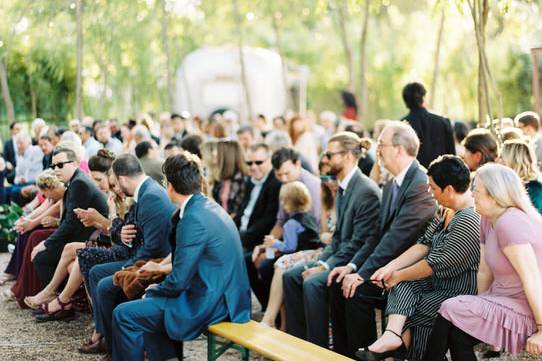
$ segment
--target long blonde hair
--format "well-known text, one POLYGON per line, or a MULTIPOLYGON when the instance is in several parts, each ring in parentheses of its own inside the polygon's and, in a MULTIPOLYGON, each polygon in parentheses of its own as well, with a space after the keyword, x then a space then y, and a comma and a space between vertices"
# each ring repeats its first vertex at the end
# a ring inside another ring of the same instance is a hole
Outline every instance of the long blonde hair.
POLYGON ((511 207, 518 208, 537 221, 542 222, 542 217, 532 203, 525 188, 516 172, 509 168, 503 165, 494 163, 488 163, 479 168, 477 171, 476 177, 480 179, 490 197, 501 207, 506 209, 511 207))
POLYGON ((505 141, 501 149, 501 158, 506 166, 507 166, 516 172, 524 183, 526 183, 532 180, 539 178, 539 170, 536 161, 536 156, 534 150, 531 145, 524 140, 515 139, 511 140, 505 141))

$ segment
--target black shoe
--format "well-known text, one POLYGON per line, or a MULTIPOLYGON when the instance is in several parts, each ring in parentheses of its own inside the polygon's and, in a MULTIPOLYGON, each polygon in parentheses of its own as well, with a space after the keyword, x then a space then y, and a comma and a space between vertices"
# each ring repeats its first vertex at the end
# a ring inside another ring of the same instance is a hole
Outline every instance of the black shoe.
MULTIPOLYGON (((376 361, 385 360, 386 358, 393 357, 397 354, 401 354, 402 355, 406 353, 406 347, 403 341, 401 336, 394 331, 390 329, 386 329, 385 332, 388 331, 392 333, 401 339, 402 344, 398 349, 382 352, 380 353, 371 351, 367 348, 359 349, 355 354, 356 359, 360 361, 376 361)), ((394 360, 401 360, 401 358, 394 358, 394 360)))
POLYGON ((482 355, 482 359, 484 359, 497 358, 501 356, 501 351, 497 351, 489 350, 482 355))

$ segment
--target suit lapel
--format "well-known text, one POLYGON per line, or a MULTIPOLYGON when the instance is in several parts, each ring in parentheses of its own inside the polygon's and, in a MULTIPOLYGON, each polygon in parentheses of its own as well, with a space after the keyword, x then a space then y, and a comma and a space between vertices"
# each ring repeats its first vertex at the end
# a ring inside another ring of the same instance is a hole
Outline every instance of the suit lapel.
POLYGON ((388 188, 388 196, 386 202, 386 207, 387 215, 384 223, 387 224, 388 222, 400 207, 401 204, 405 196, 406 191, 410 186, 416 170, 419 166, 419 164, 415 159, 412 164, 411 164, 399 189, 396 200, 396 207, 391 211, 391 200, 392 184, 393 180, 387 184, 388 188))
POLYGON ((337 209, 338 217, 339 229, 342 229, 342 224, 344 221, 344 215, 347 208, 348 208, 349 202, 353 192, 353 188, 354 188, 356 183, 360 181, 361 177, 359 173, 361 171, 357 170, 356 171, 350 180, 348 184, 347 188, 344 192, 342 202, 342 209, 337 209))

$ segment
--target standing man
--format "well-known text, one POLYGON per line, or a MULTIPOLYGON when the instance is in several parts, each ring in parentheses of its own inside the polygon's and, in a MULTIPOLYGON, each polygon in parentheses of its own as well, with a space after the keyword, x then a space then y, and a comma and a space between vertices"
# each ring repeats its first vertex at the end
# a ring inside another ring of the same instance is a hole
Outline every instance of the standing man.
POLYGON ((79 164, 76 155, 73 150, 66 148, 58 148, 54 151, 51 167, 59 179, 67 185, 63 200, 63 209, 59 227, 49 238, 37 245, 32 252, 32 258, 36 272, 42 284, 48 284, 52 278, 65 245, 71 242, 85 242, 96 229, 85 227, 74 212, 74 209, 81 208, 85 209, 94 208, 104 216, 108 215, 107 196, 99 190, 93 181, 78 168, 79 164))
POLYGON ((165 185, 165 177, 162 170, 163 161, 160 157, 160 151, 158 147, 155 142, 151 140, 152 141, 143 141, 136 145, 135 149, 135 153, 140 162, 143 169, 144 173, 152 178, 162 185, 165 185))
POLYGON ((228 215, 217 203, 206 198, 201 192, 202 176, 197 157, 185 151, 183 154, 172 156, 166 160, 164 167, 167 183, 167 191, 171 201, 179 207, 173 218, 174 230, 171 242, 172 252, 172 272, 159 284, 151 285, 147 290, 143 299, 120 304, 113 312, 113 360, 122 361, 142 360, 145 349, 150 360, 159 360, 173 359, 177 356, 172 340, 180 341, 196 339, 209 325, 225 320, 242 323, 250 321, 250 292, 239 235, 234 223, 228 215))
POLYGON ((14 121, 9 126, 11 139, 10 137, 4 144, 3 152, 3 156, 5 160, 6 174, 6 178, 9 183, 13 183, 15 175, 15 170, 17 159, 17 147, 14 139, 17 134, 21 132, 22 128, 21 123, 14 121))
POLYGON ((360 138, 352 132, 341 132, 330 138, 325 155, 331 169, 329 173, 336 176, 339 187, 336 200, 337 217, 336 228, 332 237, 332 243, 326 247, 317 262, 310 264, 307 270, 304 265, 296 267, 285 273, 283 277, 284 297, 288 333, 327 348, 329 339, 328 327, 329 323, 329 310, 327 281, 329 271, 338 266, 345 266, 360 248, 368 248, 376 242, 380 204, 380 191, 375 183, 361 172, 357 166, 358 160, 363 151, 360 138))
POLYGON ((437 209, 436 202, 428 190, 428 179, 424 170, 415 159, 419 146, 419 140, 413 128, 402 122, 389 122, 380 135, 377 144, 377 154, 382 165, 394 176, 384 187, 382 203, 380 210, 378 236, 362 246, 344 266, 335 268, 328 276, 328 285, 332 286, 330 303, 334 345, 335 351, 354 359, 354 353, 358 348, 367 346, 374 342, 377 336, 375 314, 375 308, 383 308, 384 302, 381 289, 370 282, 370 276, 378 269, 401 254, 413 244, 423 232, 428 222, 434 215, 437 209))
POLYGON ((426 93, 424 86, 419 83, 409 83, 403 89, 402 95, 406 106, 410 111, 402 120, 407 121, 415 131, 419 139, 420 145, 417 158, 421 165, 427 168, 431 162, 439 156, 445 154, 455 154, 455 145, 452 128, 449 119, 434 114, 427 111, 424 100, 426 93))
POLYGON ((542 164, 542 136, 540 133, 540 118, 538 114, 534 112, 530 111, 526 111, 519 114, 515 117, 514 122, 517 128, 521 129, 524 135, 530 138, 533 144, 536 156, 537 156, 538 164, 542 164))

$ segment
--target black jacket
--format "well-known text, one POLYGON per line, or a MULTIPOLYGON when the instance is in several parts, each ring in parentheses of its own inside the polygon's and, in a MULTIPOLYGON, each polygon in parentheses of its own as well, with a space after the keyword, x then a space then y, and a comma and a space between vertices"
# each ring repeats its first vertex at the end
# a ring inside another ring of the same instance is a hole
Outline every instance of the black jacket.
POLYGON ((65 244, 72 242, 82 242, 88 239, 95 229, 85 227, 80 221, 73 210, 77 208, 87 209, 94 208, 100 213, 106 217, 108 213, 107 198, 105 194, 99 190, 92 180, 88 176, 78 169, 74 174, 67 185, 67 188, 63 198, 63 210, 59 227, 45 242, 46 248, 63 248, 65 244))
MULTIPOLYGON (((263 239, 265 235, 269 234, 276 222, 276 218, 279 206, 279 194, 281 183, 276 177, 272 169, 264 183, 255 204, 245 232, 241 232, 241 238, 243 246, 246 250, 251 251, 255 246, 263 243, 263 239)), ((251 193, 255 185, 248 178, 246 185, 246 189, 244 198, 234 220, 237 227, 240 228, 241 224, 241 219, 250 199, 251 193)))
POLYGON ((420 147, 417 158, 422 165, 427 169, 431 162, 439 156, 445 154, 455 154, 455 146, 452 128, 449 119, 430 113, 424 107, 409 111, 411 112, 402 119, 409 122, 417 134, 420 140, 420 147))
POLYGON ((13 147, 14 143, 13 138, 9 138, 4 144, 3 152, 3 156, 6 162, 10 162, 13 166, 13 169, 10 171, 5 170, 5 176, 9 183, 13 183, 14 182, 16 163, 17 154, 13 147))

